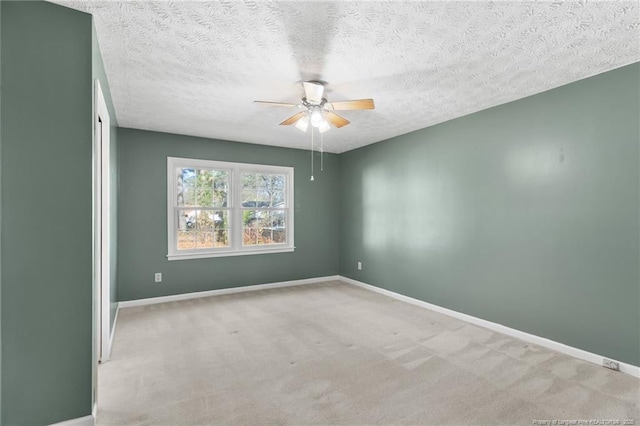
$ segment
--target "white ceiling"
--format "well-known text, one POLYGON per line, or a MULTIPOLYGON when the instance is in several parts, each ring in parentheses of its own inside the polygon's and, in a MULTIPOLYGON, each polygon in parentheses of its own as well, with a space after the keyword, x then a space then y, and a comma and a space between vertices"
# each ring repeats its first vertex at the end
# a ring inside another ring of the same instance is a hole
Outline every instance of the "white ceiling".
POLYGON ((325 133, 325 150, 339 153, 511 101, 640 60, 640 7, 637 1, 505 2, 385 2, 137 1, 56 0, 61 4, 93 14, 119 126, 237 141, 308 149, 311 134, 277 124, 295 112, 289 109, 252 105, 253 100, 298 102, 302 94, 301 80, 318 79, 328 82, 328 101, 374 97, 375 111, 345 111, 342 115, 353 123, 325 133))

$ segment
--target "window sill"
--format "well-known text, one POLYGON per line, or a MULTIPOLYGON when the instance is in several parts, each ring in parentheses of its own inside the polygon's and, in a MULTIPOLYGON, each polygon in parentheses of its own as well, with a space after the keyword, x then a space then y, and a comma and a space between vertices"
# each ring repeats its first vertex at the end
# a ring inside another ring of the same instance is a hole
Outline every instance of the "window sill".
POLYGON ((228 251, 197 253, 173 254, 167 255, 167 259, 170 261, 181 260, 195 259, 238 256, 267 254, 280 253, 293 252, 296 247, 288 247, 284 248, 259 250, 228 251))

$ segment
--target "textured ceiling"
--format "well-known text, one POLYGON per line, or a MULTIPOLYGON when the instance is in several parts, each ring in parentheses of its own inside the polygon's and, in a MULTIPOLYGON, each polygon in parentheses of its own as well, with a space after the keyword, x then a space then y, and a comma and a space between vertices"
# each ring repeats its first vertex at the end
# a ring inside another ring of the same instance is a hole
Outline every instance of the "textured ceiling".
POLYGON ((119 125, 127 127, 287 147, 308 148, 311 137, 292 126, 277 126, 295 110, 254 105, 253 100, 298 102, 302 94, 300 80, 319 79, 328 82, 328 101, 374 97, 377 109, 370 111, 346 111, 342 114, 353 124, 325 133, 325 151, 342 152, 520 98, 640 60, 640 7, 637 1, 565 2, 321 2, 85 1, 62 0, 58 3, 93 14, 119 125))

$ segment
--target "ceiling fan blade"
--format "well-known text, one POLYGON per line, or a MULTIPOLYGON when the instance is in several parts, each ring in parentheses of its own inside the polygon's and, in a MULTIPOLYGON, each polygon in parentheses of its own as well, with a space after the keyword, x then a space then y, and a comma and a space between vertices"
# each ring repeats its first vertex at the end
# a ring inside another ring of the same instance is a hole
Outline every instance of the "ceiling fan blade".
POLYGON ((253 103, 258 104, 260 104, 270 106, 292 107, 296 107, 297 105, 298 104, 286 103, 275 102, 265 101, 253 101, 253 103))
POLYGON ((306 111, 301 111, 281 122, 280 125, 290 125, 295 123, 304 116, 306 115, 306 111))
POLYGON ((349 124, 350 122, 344 118, 330 111, 325 111, 324 114, 327 120, 336 127, 339 128, 349 124))
POLYGON ((325 108, 332 110, 357 110, 374 109, 375 107, 373 99, 358 99, 360 100, 339 101, 325 104, 325 108))
POLYGON ((304 81, 303 84, 306 99, 310 102, 316 104, 321 104, 324 92, 324 85, 320 83, 311 81, 304 81))

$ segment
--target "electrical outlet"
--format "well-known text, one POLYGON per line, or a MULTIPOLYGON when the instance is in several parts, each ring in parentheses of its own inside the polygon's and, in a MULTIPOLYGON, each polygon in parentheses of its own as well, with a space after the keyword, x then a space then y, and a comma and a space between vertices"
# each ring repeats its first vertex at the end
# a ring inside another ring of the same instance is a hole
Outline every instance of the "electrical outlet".
POLYGON ((154 278, 156 283, 158 283, 162 282, 162 273, 155 273, 155 274, 154 278))
POLYGON ((362 270, 362 262, 357 262, 357 266, 358 270, 362 270))
POLYGON ((619 363, 612 360, 611 360, 604 358, 603 361, 603 366, 612 370, 619 371, 619 363))

